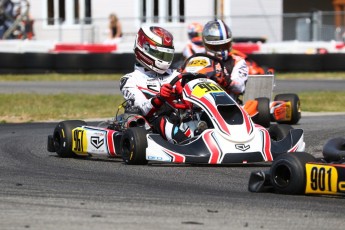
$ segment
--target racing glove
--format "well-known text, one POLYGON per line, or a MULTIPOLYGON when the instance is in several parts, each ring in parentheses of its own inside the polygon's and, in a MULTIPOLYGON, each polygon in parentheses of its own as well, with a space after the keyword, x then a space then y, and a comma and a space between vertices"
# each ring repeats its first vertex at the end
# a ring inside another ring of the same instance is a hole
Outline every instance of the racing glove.
POLYGON ((226 74, 222 72, 217 72, 213 78, 223 89, 227 89, 229 86, 231 82, 230 75, 226 74))
POLYGON ((165 100, 170 100, 172 96, 173 88, 170 84, 163 84, 160 90, 160 93, 155 97, 151 100, 152 105, 157 108, 161 107, 163 104, 165 100))
POLYGON ((162 85, 162 86, 160 90, 160 96, 166 99, 169 99, 171 96, 173 88, 170 84, 166 84, 162 85))

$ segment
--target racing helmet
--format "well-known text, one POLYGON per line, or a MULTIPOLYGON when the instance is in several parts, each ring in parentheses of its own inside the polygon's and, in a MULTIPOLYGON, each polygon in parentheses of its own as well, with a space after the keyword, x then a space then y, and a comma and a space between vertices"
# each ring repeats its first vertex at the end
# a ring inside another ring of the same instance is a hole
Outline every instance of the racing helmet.
POLYGON ((204 45, 208 51, 215 54, 215 55, 220 57, 225 60, 228 58, 228 53, 230 52, 232 45, 232 33, 229 27, 221 20, 215 20, 213 21, 209 21, 204 27, 202 34, 203 41, 204 45))
POLYGON ((195 22, 189 24, 187 29, 188 35, 189 38, 191 42, 197 45, 202 45, 202 37, 203 25, 199 23, 195 22))
POLYGON ((145 26, 140 28, 135 39, 134 50, 136 61, 143 65, 143 66, 160 74, 162 74, 166 72, 170 66, 173 60, 174 55, 174 51, 173 38, 172 34, 166 30, 160 27, 155 26, 145 27, 145 26))

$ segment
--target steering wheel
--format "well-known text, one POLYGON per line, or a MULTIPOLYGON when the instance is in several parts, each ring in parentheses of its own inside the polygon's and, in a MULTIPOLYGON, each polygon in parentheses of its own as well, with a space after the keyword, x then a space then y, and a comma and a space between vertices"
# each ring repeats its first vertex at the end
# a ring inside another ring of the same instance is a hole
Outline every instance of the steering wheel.
MULTIPOLYGON (((207 76, 203 74, 197 73, 182 73, 173 78, 169 84, 173 87, 180 79, 181 81, 181 86, 184 87, 187 82, 192 80, 194 79, 203 78, 207 78, 207 76)), ((166 104, 174 109, 188 109, 190 108, 190 104, 183 101, 179 101, 179 103, 172 103, 167 102, 164 98, 160 97, 160 99, 166 103, 166 104)))
POLYGON ((192 80, 202 78, 206 78, 208 77, 204 74, 198 73, 182 73, 178 75, 170 82, 171 87, 172 86, 174 86, 181 78, 181 86, 184 87, 186 83, 192 80))

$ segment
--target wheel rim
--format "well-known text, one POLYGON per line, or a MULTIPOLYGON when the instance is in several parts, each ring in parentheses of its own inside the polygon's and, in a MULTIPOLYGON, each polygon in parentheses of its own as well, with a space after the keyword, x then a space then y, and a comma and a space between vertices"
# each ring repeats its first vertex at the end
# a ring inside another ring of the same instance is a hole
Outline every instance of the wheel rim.
POLYGON ((122 149, 121 149, 123 157, 125 157, 127 161, 128 160, 130 159, 130 140, 127 138, 126 137, 123 141, 122 145, 122 149))
POLYGON ((54 135, 54 140, 53 138, 54 142, 54 147, 56 151, 59 151, 61 149, 62 145, 62 138, 60 134, 61 133, 55 132, 54 135))
POLYGON ((289 185, 291 177, 291 172, 290 168, 285 165, 280 165, 276 167, 274 179, 275 184, 280 187, 283 188, 287 187, 289 185))

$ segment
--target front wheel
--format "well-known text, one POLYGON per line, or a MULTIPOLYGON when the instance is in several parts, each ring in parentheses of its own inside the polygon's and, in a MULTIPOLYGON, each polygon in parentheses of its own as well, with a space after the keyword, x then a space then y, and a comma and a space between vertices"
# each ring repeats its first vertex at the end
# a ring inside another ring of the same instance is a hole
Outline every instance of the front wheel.
POLYGON ((121 153, 123 159, 126 164, 137 165, 144 165, 148 163, 146 159, 147 137, 147 132, 144 128, 140 127, 134 127, 127 129, 123 134, 120 145, 120 149, 121 153))
POLYGON ((80 127, 86 125, 86 122, 81 120, 66 120, 68 121, 63 121, 58 123, 58 124, 54 130, 53 137, 53 143, 55 152, 61 157, 67 158, 68 157, 75 157, 77 156, 72 150, 73 139, 72 130, 78 127, 80 127))
POLYGON ((288 194, 304 194, 306 185, 306 171, 305 164, 308 162, 315 162, 316 160, 311 154, 304 152, 297 152, 295 153, 285 153, 279 156, 272 164, 270 171, 271 178, 270 178, 272 186, 277 193, 288 194))

